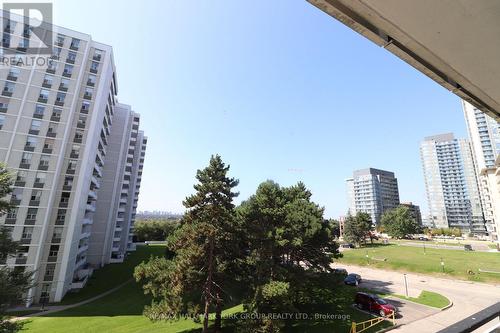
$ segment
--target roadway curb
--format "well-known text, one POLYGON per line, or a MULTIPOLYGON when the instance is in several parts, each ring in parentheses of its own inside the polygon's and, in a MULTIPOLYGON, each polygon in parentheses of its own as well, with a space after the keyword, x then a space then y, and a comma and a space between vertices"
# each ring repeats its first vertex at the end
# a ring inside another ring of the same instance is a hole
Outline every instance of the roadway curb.
POLYGON ((443 311, 448 309, 453 306, 453 301, 449 300, 450 302, 449 304, 444 307, 439 310, 442 311, 443 311))

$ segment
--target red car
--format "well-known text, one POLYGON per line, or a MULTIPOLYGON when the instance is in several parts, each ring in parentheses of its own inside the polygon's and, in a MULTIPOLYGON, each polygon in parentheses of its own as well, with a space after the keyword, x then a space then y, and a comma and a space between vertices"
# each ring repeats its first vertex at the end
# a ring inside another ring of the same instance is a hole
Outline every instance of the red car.
POLYGON ((396 308, 383 299, 375 295, 362 292, 357 292, 355 298, 355 303, 358 308, 366 310, 377 313, 383 317, 392 314, 393 312, 396 313, 396 308))

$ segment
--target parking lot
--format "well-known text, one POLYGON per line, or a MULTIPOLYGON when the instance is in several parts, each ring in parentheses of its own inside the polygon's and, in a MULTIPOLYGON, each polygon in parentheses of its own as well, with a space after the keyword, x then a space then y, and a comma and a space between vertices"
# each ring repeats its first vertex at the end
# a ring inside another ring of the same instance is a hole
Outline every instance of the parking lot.
MULTIPOLYGON (((441 311, 438 309, 434 308, 412 302, 397 298, 393 297, 386 297, 385 300, 397 308, 398 311, 396 317, 396 324, 407 324, 417 320, 422 319, 441 311)), ((369 313, 367 311, 361 310, 357 309, 364 312, 369 313)))

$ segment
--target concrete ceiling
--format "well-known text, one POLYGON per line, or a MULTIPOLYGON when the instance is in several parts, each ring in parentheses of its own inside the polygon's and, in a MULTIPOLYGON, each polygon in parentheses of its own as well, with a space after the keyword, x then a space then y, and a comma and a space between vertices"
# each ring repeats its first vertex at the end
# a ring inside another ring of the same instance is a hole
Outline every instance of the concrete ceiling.
POLYGON ((500 0, 307 0, 312 4, 377 44, 385 48, 457 95, 500 121, 500 0))

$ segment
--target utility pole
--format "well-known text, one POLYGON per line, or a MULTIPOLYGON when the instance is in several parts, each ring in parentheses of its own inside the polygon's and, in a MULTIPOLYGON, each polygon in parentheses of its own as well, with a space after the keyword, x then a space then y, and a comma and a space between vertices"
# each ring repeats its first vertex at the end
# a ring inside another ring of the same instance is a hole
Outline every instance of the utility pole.
POLYGON ((408 286, 407 278, 407 274, 404 274, 405 291, 406 298, 407 297, 409 297, 408 286))
POLYGON ((425 240, 422 241, 423 243, 424 255, 426 255, 426 249, 425 244, 425 240))

